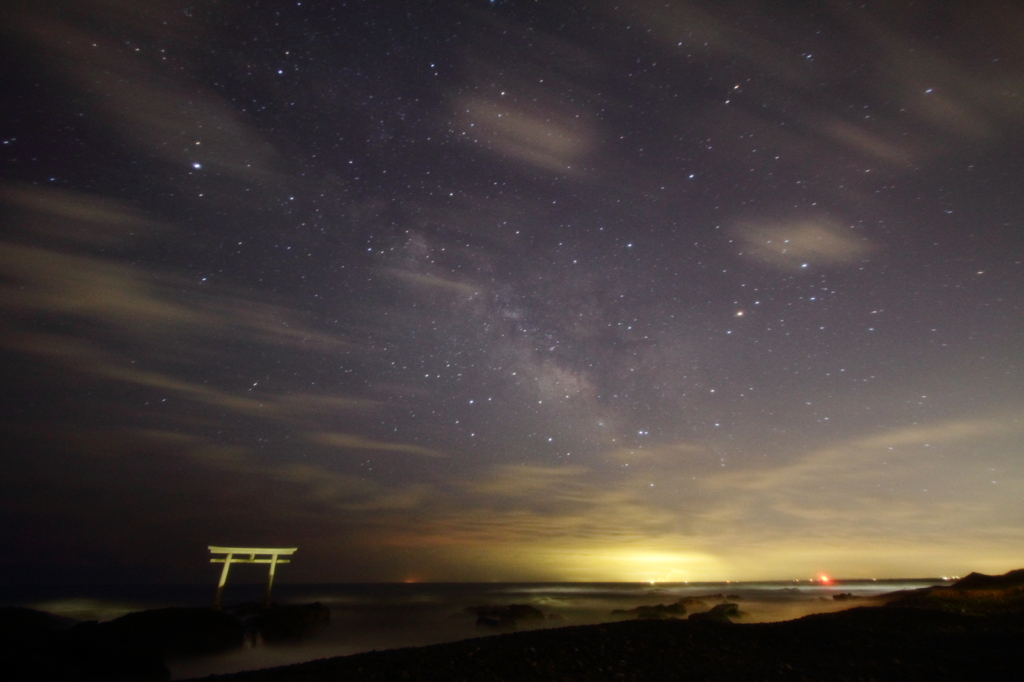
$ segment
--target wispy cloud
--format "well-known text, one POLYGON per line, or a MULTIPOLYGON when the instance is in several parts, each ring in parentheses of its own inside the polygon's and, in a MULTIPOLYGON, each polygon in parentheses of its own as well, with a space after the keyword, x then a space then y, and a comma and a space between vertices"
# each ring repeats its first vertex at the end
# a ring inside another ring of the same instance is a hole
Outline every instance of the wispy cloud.
POLYGON ((732 534, 736 528, 757 527, 774 536, 780 534, 774 529, 799 527, 810 537, 872 533, 871 529, 886 527, 889 537, 936 537, 960 530, 967 532, 997 511, 997 507, 1024 488, 1024 472, 1002 470, 995 474, 988 471, 990 461, 1002 459, 1000 454, 1024 429, 1009 415, 1002 419, 984 418, 943 422, 897 429, 865 437, 859 437, 816 450, 787 464, 722 471, 707 476, 700 482, 710 503, 702 532, 732 534), (941 465, 944 477, 957 476, 962 481, 953 487, 933 479, 932 475, 941 465), (949 504, 955 506, 958 512, 950 514, 949 504))
POLYGON ((836 116, 823 116, 814 126, 829 139, 862 156, 869 162, 889 164, 899 167, 910 167, 916 159, 918 151, 906 145, 905 138, 905 131, 894 126, 878 131, 879 125, 870 127, 855 124, 836 116))
POLYGON ((391 269, 385 272, 413 286, 446 291, 468 297, 480 296, 484 290, 483 286, 427 273, 420 273, 407 270, 391 269))
POLYGON ((445 457, 444 452, 412 444, 374 440, 351 434, 332 432, 315 432, 306 434, 307 439, 315 443, 333 448, 344 450, 356 450, 386 452, 401 454, 409 454, 430 457, 445 457))
POLYGON ((211 407, 217 407, 237 416, 255 417, 299 425, 327 417, 336 417, 340 414, 359 414, 373 411, 379 406, 373 401, 340 395, 297 393, 278 394, 265 391, 242 390, 235 392, 222 390, 206 384, 181 379, 169 374, 145 369, 115 353, 94 344, 60 335, 32 333, 9 333, 3 337, 4 345, 9 349, 42 357, 58 364, 62 367, 117 383, 145 388, 211 407))
POLYGON ((735 234, 741 245, 741 256, 787 272, 799 272, 813 266, 834 266, 851 264, 865 257, 872 249, 872 245, 863 237, 827 218, 797 219, 790 222, 766 223, 742 223, 735 230, 735 234))
POLYGON ((54 188, 42 188, 28 185, 0 184, 0 201, 8 207, 7 226, 23 236, 45 238, 50 245, 68 245, 119 249, 149 237, 161 227, 154 219, 128 204, 104 197, 54 188))
POLYGON ((159 61, 149 53, 146 31, 160 25, 160 40, 193 41, 196 22, 184 26, 168 3, 155 3, 144 8, 125 8, 120 2, 85 2, 85 13, 91 12, 130 36, 138 35, 139 47, 133 50, 108 36, 117 31, 98 31, 87 28, 92 22, 73 21, 84 8, 74 7, 55 12, 52 6, 41 6, 8 15, 17 18, 7 28, 36 43, 42 62, 83 94, 86 100, 101 113, 101 119, 127 142, 185 169, 195 162, 211 170, 247 179, 274 177, 273 166, 276 154, 271 145, 241 119, 226 100, 190 80, 174 78, 172 70, 156 68, 159 61))
POLYGON ((0 251, 0 270, 9 281, 0 290, 0 309, 29 314, 52 314, 111 324, 145 334, 166 332, 168 327, 203 324, 209 320, 208 316, 193 308, 166 299, 158 295, 149 276, 129 266, 113 261, 89 256, 68 254, 42 248, 19 245, 7 242, 0 251))
POLYGON ((522 102, 518 92, 510 92, 508 97, 501 95, 491 99, 476 97, 457 100, 453 108, 461 138, 498 154, 550 171, 573 175, 575 166, 579 165, 593 145, 591 133, 585 121, 554 108, 546 109, 535 104, 528 106, 522 102))

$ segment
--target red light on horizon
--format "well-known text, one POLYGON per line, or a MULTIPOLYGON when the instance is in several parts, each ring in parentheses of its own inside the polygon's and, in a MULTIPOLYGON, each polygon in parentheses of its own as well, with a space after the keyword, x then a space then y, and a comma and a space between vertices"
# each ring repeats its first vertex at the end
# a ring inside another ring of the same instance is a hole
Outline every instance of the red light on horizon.
POLYGON ((818 576, 818 581, 822 584, 830 584, 834 581, 826 574, 823 573, 818 576))

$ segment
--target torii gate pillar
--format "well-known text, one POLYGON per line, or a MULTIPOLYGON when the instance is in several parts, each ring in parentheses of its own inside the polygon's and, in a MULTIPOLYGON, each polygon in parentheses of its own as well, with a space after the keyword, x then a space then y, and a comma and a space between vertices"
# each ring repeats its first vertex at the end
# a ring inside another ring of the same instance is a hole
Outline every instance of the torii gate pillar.
POLYGON ((207 546, 211 553, 215 555, 222 554, 226 556, 219 558, 211 558, 211 563, 224 563, 212 608, 219 610, 221 606, 222 595, 231 564, 236 563, 264 563, 269 564, 269 568, 264 600, 264 606, 269 608, 271 591, 275 574, 276 564, 281 563, 290 563, 290 560, 278 558, 282 556, 291 556, 298 548, 250 548, 207 546))

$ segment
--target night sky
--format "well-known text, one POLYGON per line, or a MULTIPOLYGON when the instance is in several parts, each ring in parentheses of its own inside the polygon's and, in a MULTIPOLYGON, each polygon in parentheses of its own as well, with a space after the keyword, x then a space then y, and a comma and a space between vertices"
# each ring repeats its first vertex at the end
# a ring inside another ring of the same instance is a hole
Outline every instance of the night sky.
POLYGON ((0 75, 0 329, 3 473, 0 477, 0 575, 6 582, 213 582, 209 544, 300 548, 278 579, 291 581, 544 580, 656 581, 928 576, 1004 571, 1024 565, 1024 13, 1014 2, 703 2, 605 1, 321 2, 67 0, 3 3, 0 75))

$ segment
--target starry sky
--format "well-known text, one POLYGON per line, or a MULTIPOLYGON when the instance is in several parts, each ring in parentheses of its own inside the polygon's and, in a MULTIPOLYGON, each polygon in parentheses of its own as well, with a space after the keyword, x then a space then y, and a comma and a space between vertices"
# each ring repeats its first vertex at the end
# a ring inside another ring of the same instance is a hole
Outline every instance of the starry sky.
POLYGON ((3 3, 0 113, 0 330, 3 470, 0 480, 0 574, 6 582, 203 582, 214 579, 206 545, 299 547, 281 578, 297 581, 503 580, 654 581, 930 576, 1010 570, 1024 564, 1024 10, 1010 2, 796 3, 608 0, 580 3, 537 1, 334 2, 65 0, 3 3))

